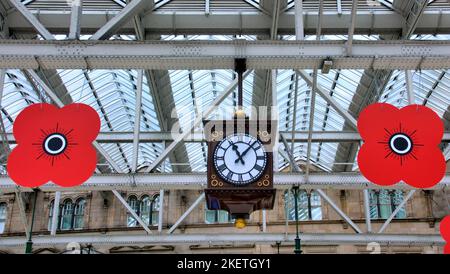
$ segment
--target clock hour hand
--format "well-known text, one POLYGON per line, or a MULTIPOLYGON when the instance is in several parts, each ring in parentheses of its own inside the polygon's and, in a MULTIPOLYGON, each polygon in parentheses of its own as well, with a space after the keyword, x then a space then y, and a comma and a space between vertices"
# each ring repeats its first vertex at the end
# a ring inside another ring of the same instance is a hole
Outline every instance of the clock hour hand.
POLYGON ((229 142, 232 147, 232 148, 235 152, 238 157, 236 161, 235 162, 236 164, 239 160, 243 163, 241 164, 245 164, 245 162, 244 162, 240 153, 238 150, 238 149, 237 145, 233 144, 230 140, 229 142))

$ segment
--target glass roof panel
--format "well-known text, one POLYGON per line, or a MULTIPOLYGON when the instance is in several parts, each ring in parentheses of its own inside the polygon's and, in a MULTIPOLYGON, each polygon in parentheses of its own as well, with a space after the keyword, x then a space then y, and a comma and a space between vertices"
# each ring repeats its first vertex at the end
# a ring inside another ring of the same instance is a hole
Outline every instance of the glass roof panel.
MULTIPOLYGON (((425 105, 431 108, 442 118, 444 114, 447 111, 450 104, 450 95, 449 91, 450 83, 450 76, 447 70, 426 70, 419 72, 412 72, 412 79, 415 98, 415 103, 418 104, 425 105)), ((406 90, 405 75, 404 71, 395 71, 392 76, 382 95, 380 101, 389 103, 399 107, 403 107, 408 105, 407 91, 406 90)))
MULTIPOLYGON (((101 132, 111 131, 118 132, 133 132, 134 126, 137 82, 137 71, 133 70, 95 70, 91 71, 79 70, 59 70, 61 78, 66 85, 69 94, 75 102, 80 102, 85 103, 96 109, 100 116, 101 120, 101 132)), ((142 109, 140 125, 141 131, 159 131, 160 129, 158 121, 146 77, 144 76, 142 99, 142 109)), ((129 170, 130 166, 132 154, 132 144, 125 144, 101 144, 106 150, 124 170, 129 170)), ((151 163, 163 150, 162 144, 154 143, 139 144, 139 151, 138 166, 151 163)), ((171 168, 166 163, 167 168, 171 168)))
MULTIPOLYGON (((102 131, 110 132, 132 132, 134 128, 137 71, 133 70, 57 70, 73 102, 82 102, 94 107, 101 117, 102 131)), ((171 70, 168 75, 175 102, 171 108, 175 106, 180 125, 187 126, 212 103, 229 85, 235 77, 233 70, 171 70)), ((296 77, 294 70, 277 70, 277 95, 280 121, 279 126, 280 131, 307 131, 309 127, 311 90, 301 76, 296 77)), ((12 123, 19 112, 29 104, 47 100, 38 86, 37 89, 20 70, 7 70, 2 106, 3 121, 9 133, 12 129, 12 123)), ((450 76, 447 70, 426 70, 413 72, 413 85, 416 103, 426 105, 433 109, 442 117, 447 113, 450 102, 449 90, 450 84, 450 76)), ((363 70, 332 70, 327 74, 318 73, 318 85, 325 91, 344 109, 348 110, 351 104, 362 75, 363 70)), ((315 106, 313 131, 342 131, 345 120, 317 94, 315 106)), ((408 105, 404 71, 393 71, 392 75, 379 101, 391 103, 399 107, 408 105)), ((313 143, 311 149, 311 163, 321 170, 331 171, 335 157, 341 154, 336 143, 313 143)), ((171 172, 173 165, 190 165, 193 171, 206 171, 206 145, 201 143, 187 143, 186 148, 190 163, 171 163, 167 160, 160 166, 159 171, 171 172)), ((146 78, 144 78, 143 91, 143 101, 140 127, 142 131, 161 131, 153 102, 152 94, 146 78)), ((101 144, 125 171, 129 171, 133 155, 131 142, 120 144, 101 144)), ((164 149, 163 143, 140 143, 139 148, 138 166, 142 168, 153 162, 164 149)), ((256 36, 204 35, 176 36, 162 36, 166 40, 225 40, 240 39, 255 40, 256 36)), ((233 107, 236 103, 236 90, 234 90, 208 119, 231 118, 233 107)), ((247 109, 251 105, 254 85, 265 86, 263 79, 255 79, 256 75, 252 73, 244 80, 244 105, 247 109)), ((307 143, 296 143, 294 147, 294 157, 300 161, 304 161, 307 153, 307 143)), ((450 40, 449 35, 415 35, 412 39, 443 40, 450 40)), ((347 38, 342 35, 325 35, 320 38, 326 40, 340 40, 347 38)), ((377 40, 378 36, 355 35, 354 39, 365 40, 377 40)), ((113 39, 134 40, 135 36, 126 36, 120 35, 113 39)), ((287 162, 279 156, 279 166, 284 166, 287 162)), ((293 40, 295 36, 282 36, 287 40, 293 40)), ((306 40, 314 40, 316 36, 307 36, 306 40)), ((62 35, 59 39, 66 39, 62 35)), ((305 72, 311 74, 311 70, 305 72)))
MULTIPOLYGON (((295 107, 295 72, 292 70, 279 70, 277 78, 277 93, 280 118, 279 127, 280 131, 289 131, 293 129, 292 123, 294 112, 296 116, 294 130, 301 131, 308 131, 310 120, 311 89, 299 74, 297 88, 297 103, 295 107)), ((329 93, 339 106, 346 110, 349 109, 363 73, 363 70, 336 70, 332 69, 328 74, 322 74, 319 69, 317 83, 319 88, 329 93)), ((318 94, 316 96, 313 131, 338 131, 342 130, 345 122, 344 118, 339 114, 318 94)), ((312 143, 311 152, 311 156, 314 160, 315 164, 326 170, 331 170, 337 151, 338 143, 312 143)), ((294 157, 298 159, 305 159, 307 154, 307 143, 294 145, 294 157)), ((346 39, 346 36, 340 35, 325 35, 320 38, 323 40, 339 40, 346 39)), ((376 40, 378 36, 367 36, 357 35, 354 39, 367 40, 376 40)), ((294 40, 295 36, 283 36, 283 39, 290 40, 294 40)), ((306 36, 305 40, 314 40, 316 36, 306 36)), ((280 168, 284 163, 284 159, 280 157, 280 168)), ((312 70, 305 70, 306 73, 312 76, 312 70)))
MULTIPOLYGON (((169 73, 171 87, 174 98, 175 105, 169 107, 175 107, 177 116, 179 123, 184 130, 188 130, 192 125, 195 119, 209 108, 215 99, 223 93, 234 79, 236 74, 231 70, 170 70, 169 73)), ((186 148, 192 171, 206 171, 206 145, 197 143, 186 143, 186 148)), ((208 116, 207 119, 228 119, 232 117, 233 107, 236 103, 237 90, 234 90, 220 105, 217 109, 208 116)), ((235 39, 231 36, 219 35, 202 35, 180 36, 169 35, 167 36, 162 36, 162 40, 230 40, 235 39)), ((244 93, 243 98, 244 107, 250 108, 252 97, 253 73, 251 73, 244 81, 243 89, 244 93)), ((242 39, 255 39, 251 36, 243 36, 242 39)))
POLYGON ((20 112, 22 110, 29 105, 35 103, 41 102, 44 97, 42 94, 36 92, 34 88, 28 81, 25 75, 19 70, 12 70, 8 69, 5 74, 5 78, 3 92, 3 97, 1 101, 2 109, 2 116, 6 132, 12 132, 12 124, 15 119, 20 112))

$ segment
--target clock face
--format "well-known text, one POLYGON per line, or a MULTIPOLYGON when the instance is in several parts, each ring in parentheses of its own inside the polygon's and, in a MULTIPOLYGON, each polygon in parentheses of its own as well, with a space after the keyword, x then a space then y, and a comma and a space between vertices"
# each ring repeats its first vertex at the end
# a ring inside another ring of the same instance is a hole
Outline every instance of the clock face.
POLYGON ((239 133, 231 134, 217 144, 213 156, 213 160, 217 174, 225 181, 237 185, 243 185, 251 183, 260 178, 266 168, 267 162, 267 155, 263 145, 258 139, 247 134, 239 133))

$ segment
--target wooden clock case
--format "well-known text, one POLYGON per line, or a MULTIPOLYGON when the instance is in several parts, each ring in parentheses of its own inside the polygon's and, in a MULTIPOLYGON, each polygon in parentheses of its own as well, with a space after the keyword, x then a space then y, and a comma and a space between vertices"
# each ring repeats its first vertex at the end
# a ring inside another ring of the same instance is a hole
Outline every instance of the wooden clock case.
POLYGON ((276 191, 273 187, 273 143, 276 135, 272 132, 271 125, 276 125, 275 121, 271 121, 251 120, 247 118, 236 118, 233 120, 214 120, 204 121, 205 127, 205 135, 208 145, 207 186, 205 191, 208 210, 225 210, 229 212, 233 218, 243 218, 248 219, 250 214, 254 211, 264 209, 273 209, 276 191), (235 133, 244 133, 256 137, 264 146, 267 156, 267 163, 264 171, 258 179, 250 184, 240 185, 231 184, 223 180, 217 173, 215 168, 213 156, 216 146, 226 137, 235 133))

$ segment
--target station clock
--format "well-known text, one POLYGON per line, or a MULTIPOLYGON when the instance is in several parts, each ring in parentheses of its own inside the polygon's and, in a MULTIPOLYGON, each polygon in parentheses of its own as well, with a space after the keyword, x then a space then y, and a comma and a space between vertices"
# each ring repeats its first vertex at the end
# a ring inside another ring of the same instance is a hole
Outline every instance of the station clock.
POLYGON ((272 209, 275 197, 275 190, 273 186, 273 155, 272 151, 274 138, 271 128, 275 121, 251 120, 247 118, 242 119, 205 121, 205 135, 208 145, 208 164, 207 168, 208 184, 205 191, 208 209, 215 210, 227 210, 234 219, 248 219, 251 212, 263 209, 272 209))

